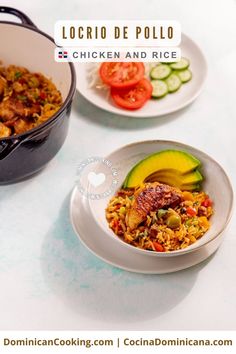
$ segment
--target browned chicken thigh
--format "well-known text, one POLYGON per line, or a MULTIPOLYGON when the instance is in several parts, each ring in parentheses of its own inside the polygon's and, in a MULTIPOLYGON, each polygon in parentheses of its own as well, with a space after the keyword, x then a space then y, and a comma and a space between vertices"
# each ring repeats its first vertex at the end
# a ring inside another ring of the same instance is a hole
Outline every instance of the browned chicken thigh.
POLYGON ((134 195, 135 199, 133 204, 128 212, 126 222, 128 227, 133 231, 141 222, 145 220, 148 214, 152 211, 156 211, 161 208, 174 207, 179 204, 182 200, 182 192, 177 188, 167 185, 156 182, 154 183, 147 183, 142 187, 137 190, 134 195))

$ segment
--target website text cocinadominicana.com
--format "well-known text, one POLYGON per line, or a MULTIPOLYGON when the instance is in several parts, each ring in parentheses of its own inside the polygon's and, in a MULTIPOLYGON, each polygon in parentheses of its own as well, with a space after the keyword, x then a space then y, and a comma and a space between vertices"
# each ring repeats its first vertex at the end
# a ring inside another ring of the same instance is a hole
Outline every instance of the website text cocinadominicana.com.
POLYGON ((171 339, 155 338, 151 339, 139 338, 122 338, 118 337, 115 339, 92 339, 70 338, 65 339, 59 338, 48 339, 32 338, 17 339, 3 338, 3 346, 77 346, 89 348, 93 346, 109 346, 113 347, 130 346, 232 346, 234 342, 230 339, 203 339, 179 338, 171 339))

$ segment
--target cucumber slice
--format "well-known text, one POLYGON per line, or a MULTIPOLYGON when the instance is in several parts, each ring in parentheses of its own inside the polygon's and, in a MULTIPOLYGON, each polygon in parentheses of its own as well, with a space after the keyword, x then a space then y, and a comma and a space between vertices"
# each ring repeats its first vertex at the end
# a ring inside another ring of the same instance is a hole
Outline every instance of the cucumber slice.
POLYGON ((179 77, 182 83, 185 83, 191 80, 192 76, 192 74, 190 70, 189 69, 185 69, 187 70, 176 71, 176 73, 179 77))
POLYGON ((189 67, 190 63, 190 61, 189 60, 185 58, 181 58, 179 62, 174 63, 170 64, 170 67, 175 70, 180 70, 187 69, 189 67))
POLYGON ((171 70, 170 66, 165 64, 162 64, 155 67, 151 70, 150 75, 151 79, 155 79, 153 80, 159 79, 163 79, 167 78, 170 74, 172 70, 171 70))
POLYGON ((180 79, 179 76, 173 73, 166 79, 166 83, 168 87, 168 91, 171 93, 176 91, 180 88, 181 84, 182 84, 180 79))
POLYGON ((168 87, 166 83, 164 81, 160 80, 152 80, 151 83, 153 87, 152 97, 155 98, 161 98, 165 96, 168 92, 168 87))

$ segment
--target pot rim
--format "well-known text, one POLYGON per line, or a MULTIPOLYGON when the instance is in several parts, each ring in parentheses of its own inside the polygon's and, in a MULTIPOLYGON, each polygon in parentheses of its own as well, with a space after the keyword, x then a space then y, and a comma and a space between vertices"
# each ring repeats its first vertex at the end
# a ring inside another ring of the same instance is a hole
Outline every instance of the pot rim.
MULTIPOLYGON (((40 131, 54 123, 55 121, 68 106, 72 100, 75 92, 76 86, 76 75, 75 71, 74 64, 70 62, 68 62, 69 66, 70 66, 71 78, 71 82, 69 92, 65 100, 60 108, 50 119, 36 127, 25 132, 20 134, 8 136, 10 137, 0 138, 0 143, 3 141, 7 141, 15 139, 18 139, 23 140, 20 138, 26 138, 30 135, 40 131)), ((37 28, 38 27, 33 27, 29 25, 20 23, 16 23, 8 21, 0 21, 0 25, 5 24, 15 26, 23 27, 27 29, 37 33, 45 37, 56 45, 53 38, 51 36, 37 28)))

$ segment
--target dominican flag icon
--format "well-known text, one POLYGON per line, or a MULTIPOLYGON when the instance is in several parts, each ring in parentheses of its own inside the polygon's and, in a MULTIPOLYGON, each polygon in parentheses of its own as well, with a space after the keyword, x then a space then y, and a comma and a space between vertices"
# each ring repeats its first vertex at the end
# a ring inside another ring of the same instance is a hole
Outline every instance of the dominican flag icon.
POLYGON ((67 59, 68 57, 68 52, 66 51, 59 51, 58 54, 58 58, 61 59, 67 59))

